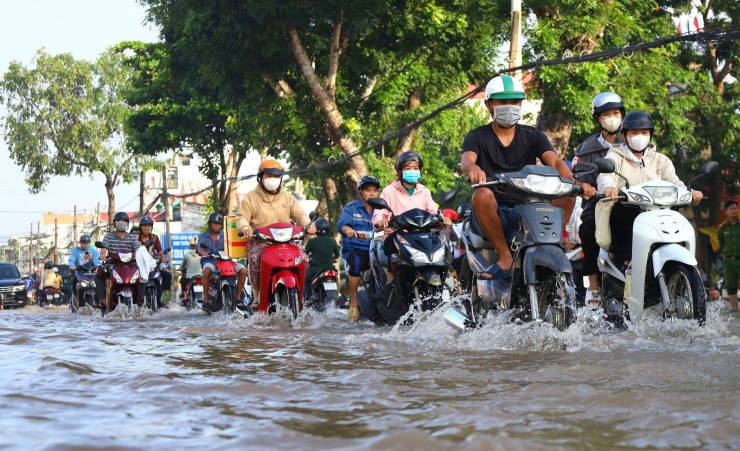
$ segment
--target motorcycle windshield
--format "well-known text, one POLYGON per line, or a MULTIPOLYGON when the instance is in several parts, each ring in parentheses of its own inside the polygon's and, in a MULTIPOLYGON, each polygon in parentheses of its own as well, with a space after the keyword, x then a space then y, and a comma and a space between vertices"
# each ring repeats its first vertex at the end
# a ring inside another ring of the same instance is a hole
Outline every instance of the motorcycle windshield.
POLYGON ((438 226, 441 224, 438 215, 429 213, 427 211, 415 208, 393 217, 390 222, 390 226, 393 228, 409 230, 430 229, 438 226))

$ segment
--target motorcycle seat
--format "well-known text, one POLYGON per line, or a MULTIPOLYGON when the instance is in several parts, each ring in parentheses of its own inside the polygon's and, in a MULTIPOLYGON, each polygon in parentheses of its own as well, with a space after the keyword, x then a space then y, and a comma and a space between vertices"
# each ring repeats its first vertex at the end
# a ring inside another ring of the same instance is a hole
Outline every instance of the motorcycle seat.
POLYGON ((468 242, 476 249, 493 249, 492 243, 491 243, 482 229, 475 216, 474 212, 470 218, 465 220, 463 224, 463 233, 466 237, 468 242))

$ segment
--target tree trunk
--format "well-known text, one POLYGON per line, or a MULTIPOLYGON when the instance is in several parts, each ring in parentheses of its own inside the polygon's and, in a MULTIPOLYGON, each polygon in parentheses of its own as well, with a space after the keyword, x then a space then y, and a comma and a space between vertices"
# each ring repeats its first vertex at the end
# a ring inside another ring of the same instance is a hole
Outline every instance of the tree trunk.
POLYGON ((245 158, 246 152, 242 152, 237 146, 233 146, 229 155, 229 164, 227 172, 230 179, 225 192, 220 199, 221 205, 222 203, 221 213, 225 215, 231 215, 233 211, 236 186, 238 182, 234 179, 238 176, 239 169, 245 158))
MULTIPOLYGON (((555 152, 562 158, 567 157, 569 152, 568 144, 572 133, 572 123, 571 118, 561 113, 547 114, 544 103, 542 111, 539 115, 536 126, 547 136, 555 152)), ((543 100, 546 104, 547 99, 543 100)))
MULTIPOLYGON (((355 154, 358 150, 351 137, 345 136, 342 129, 343 118, 335 102, 319 80, 310 58, 301 42, 296 29, 292 28, 286 30, 286 37, 303 76, 306 81, 312 96, 322 110, 327 121, 327 129, 329 136, 345 155, 355 154)), ((352 183, 356 184, 360 177, 367 174, 367 166, 360 155, 349 160, 349 167, 345 172, 345 176, 349 178, 352 183)))
POLYGON ((338 190, 336 184, 333 179, 327 177, 324 180, 323 192, 318 206, 317 211, 320 217, 328 218, 329 212, 331 210, 331 206, 337 201, 338 195, 338 190))
MULTIPOLYGON (((410 150, 417 135, 418 128, 416 128, 400 138, 395 151, 395 157, 398 157, 402 153, 410 150)), ((409 97, 409 111, 412 111, 420 105, 421 101, 421 88, 418 87, 413 88, 409 97)), ((408 122, 406 126, 410 125, 408 122)))
POLYGON ((108 224, 108 231, 112 231, 113 218, 115 214, 115 196, 113 188, 114 184, 113 175, 106 175, 106 180, 105 185, 108 201, 108 213, 109 217, 108 224))

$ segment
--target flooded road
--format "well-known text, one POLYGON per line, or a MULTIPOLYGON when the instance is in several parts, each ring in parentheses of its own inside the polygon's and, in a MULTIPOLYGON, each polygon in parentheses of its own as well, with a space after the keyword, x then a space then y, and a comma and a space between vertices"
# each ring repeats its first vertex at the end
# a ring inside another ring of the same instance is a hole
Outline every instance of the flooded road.
POLYGON ((0 448, 7 449, 165 449, 533 449, 678 448, 739 449, 740 438, 740 321, 716 301, 709 306, 707 327, 700 328, 688 322, 664 323, 652 318, 619 334, 581 323, 562 333, 549 328, 494 324, 462 336, 445 324, 439 312, 412 327, 378 328, 366 322, 350 326, 343 312, 331 311, 324 315, 304 313, 295 327, 284 318, 210 316, 175 308, 151 315, 74 315, 64 308, 29 308, 0 312, 0 448))

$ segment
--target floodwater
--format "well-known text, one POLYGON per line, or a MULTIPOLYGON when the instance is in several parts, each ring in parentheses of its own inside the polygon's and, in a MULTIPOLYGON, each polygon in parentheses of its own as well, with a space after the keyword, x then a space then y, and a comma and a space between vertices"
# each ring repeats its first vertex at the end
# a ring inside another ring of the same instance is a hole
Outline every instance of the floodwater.
POLYGON ((717 301, 709 306, 707 326, 702 329, 689 322, 661 322, 655 316, 618 334, 584 321, 562 333, 545 326, 495 324, 461 335, 445 324, 439 311, 413 326, 378 328, 366 321, 352 326, 340 310, 319 314, 304 312, 295 326, 283 316, 244 318, 174 308, 155 314, 75 315, 60 307, 0 311, 0 449, 472 449, 596 449, 675 448, 740 449, 740 320, 717 301))

